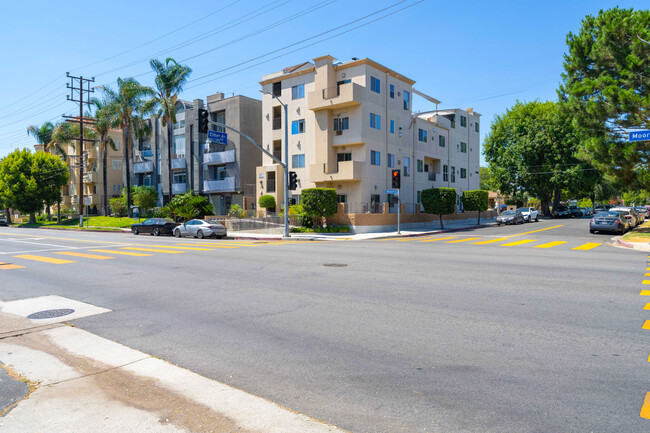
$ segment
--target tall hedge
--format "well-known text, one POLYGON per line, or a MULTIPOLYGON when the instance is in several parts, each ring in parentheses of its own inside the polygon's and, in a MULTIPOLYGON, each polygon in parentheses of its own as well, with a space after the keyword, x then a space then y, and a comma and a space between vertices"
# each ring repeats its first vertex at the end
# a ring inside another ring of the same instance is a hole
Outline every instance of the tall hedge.
POLYGON ((423 190, 421 194, 421 200, 425 213, 435 214, 439 215, 441 228, 444 228, 442 219, 442 215, 455 213, 455 210, 457 193, 455 188, 433 188, 429 189, 423 190))
POLYGON ((488 208, 488 191, 482 190, 471 190, 463 192, 462 197, 463 209, 470 211, 478 211, 478 224, 480 224, 480 213, 486 211, 488 208))
POLYGON ((304 213, 313 219, 315 226, 321 226, 323 217, 331 216, 336 214, 338 201, 336 191, 334 188, 309 188, 301 190, 301 203, 304 213))

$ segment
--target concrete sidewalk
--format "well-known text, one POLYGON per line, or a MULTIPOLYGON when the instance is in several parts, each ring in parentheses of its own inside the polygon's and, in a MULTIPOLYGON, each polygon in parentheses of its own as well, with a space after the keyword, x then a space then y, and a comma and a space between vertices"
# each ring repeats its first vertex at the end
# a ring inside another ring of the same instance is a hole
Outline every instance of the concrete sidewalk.
MULTIPOLYGON (((108 310, 56 296, 0 303, 0 368, 7 370, 7 374, 29 385, 29 393, 16 403, 0 409, 8 412, 0 418, 0 429, 3 433, 70 432, 78 433, 151 432, 171 433, 190 432, 324 433, 342 430, 200 375, 64 323, 71 316, 31 319, 26 317, 49 306, 54 308, 46 311, 73 310, 72 317, 81 317, 96 314, 106 314, 108 310)), ((3 380, 0 384, 0 395, 10 391, 15 382, 3 380)))

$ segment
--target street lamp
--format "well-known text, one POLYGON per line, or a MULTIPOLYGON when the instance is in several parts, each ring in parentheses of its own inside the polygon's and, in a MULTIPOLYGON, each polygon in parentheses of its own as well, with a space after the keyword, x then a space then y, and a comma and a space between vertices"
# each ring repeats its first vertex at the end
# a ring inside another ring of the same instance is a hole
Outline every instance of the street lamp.
POLYGON ((285 163, 281 164, 284 170, 284 237, 290 237, 288 215, 289 212, 288 187, 289 180, 288 169, 288 108, 277 96, 270 92, 264 90, 260 90, 261 93, 269 95, 277 100, 284 108, 284 147, 285 163))

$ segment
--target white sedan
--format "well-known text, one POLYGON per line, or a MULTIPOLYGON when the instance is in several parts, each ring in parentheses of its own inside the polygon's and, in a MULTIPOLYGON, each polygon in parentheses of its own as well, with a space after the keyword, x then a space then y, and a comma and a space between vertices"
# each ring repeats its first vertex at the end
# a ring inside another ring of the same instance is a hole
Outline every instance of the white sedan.
POLYGON ((213 236, 220 239, 228 235, 225 226, 217 221, 211 220, 194 219, 178 226, 174 229, 173 233, 175 237, 190 236, 196 237, 200 239, 213 236))
POLYGON ((524 207, 517 209, 523 214, 524 218, 524 222, 531 222, 533 221, 538 222, 539 220, 538 212, 535 208, 531 207, 524 207))

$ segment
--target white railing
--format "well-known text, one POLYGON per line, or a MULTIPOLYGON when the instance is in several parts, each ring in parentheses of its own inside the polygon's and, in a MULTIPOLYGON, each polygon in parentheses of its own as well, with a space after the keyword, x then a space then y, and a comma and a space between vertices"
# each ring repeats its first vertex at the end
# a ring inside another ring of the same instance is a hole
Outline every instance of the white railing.
POLYGON ((235 150, 228 150, 228 151, 205 153, 203 156, 203 163, 207 165, 222 164, 235 162, 235 150))
POLYGON ((153 172, 153 163, 152 161, 149 161, 145 162, 133 163, 133 170, 135 174, 151 172, 153 172))
POLYGON ((235 177, 228 177, 222 180, 208 180, 204 181, 204 189, 203 187, 204 192, 213 192, 230 191, 234 191, 235 187, 235 177))

